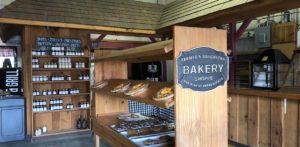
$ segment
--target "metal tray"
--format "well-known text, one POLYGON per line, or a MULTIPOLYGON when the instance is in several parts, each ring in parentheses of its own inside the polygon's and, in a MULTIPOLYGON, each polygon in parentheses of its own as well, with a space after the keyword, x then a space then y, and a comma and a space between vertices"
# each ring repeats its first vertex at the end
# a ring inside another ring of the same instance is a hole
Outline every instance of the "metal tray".
POLYGON ((162 136, 169 135, 167 136, 175 137, 175 131, 171 131, 173 132, 168 132, 155 134, 145 135, 141 136, 129 137, 130 140, 137 145, 141 147, 153 147, 170 146, 175 146, 174 142, 169 142, 158 144, 145 146, 143 142, 149 139, 152 139, 157 140, 162 136))

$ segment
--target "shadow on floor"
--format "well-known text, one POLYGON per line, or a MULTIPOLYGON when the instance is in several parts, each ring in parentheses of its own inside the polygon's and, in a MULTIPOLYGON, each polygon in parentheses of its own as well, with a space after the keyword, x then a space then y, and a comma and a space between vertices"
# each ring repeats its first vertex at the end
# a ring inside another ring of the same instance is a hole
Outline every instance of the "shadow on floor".
MULTIPOLYGON (((0 147, 94 147, 93 138, 92 136, 87 136, 89 137, 83 137, 71 139, 56 140, 43 142, 33 143, 32 143, 29 141, 18 141, 12 142, 0 143, 0 147)), ((110 147, 108 144, 101 140, 101 147, 110 147)))

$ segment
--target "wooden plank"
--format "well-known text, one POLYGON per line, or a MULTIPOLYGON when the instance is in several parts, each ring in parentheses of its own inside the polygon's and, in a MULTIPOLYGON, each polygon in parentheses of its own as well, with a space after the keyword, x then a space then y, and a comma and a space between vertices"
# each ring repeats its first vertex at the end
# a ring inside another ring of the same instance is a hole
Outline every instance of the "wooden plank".
POLYGON ((54 22, 40 21, 36 21, 20 19, 6 18, 0 18, 0 23, 11 24, 27 25, 38 26, 58 27, 65 28, 79 29, 92 30, 104 31, 121 32, 133 33, 142 34, 154 34, 157 33, 153 30, 134 29, 132 29, 113 27, 100 26, 90 25, 78 24, 70 23, 54 22))
POLYGON ((272 25, 272 44, 276 44, 289 43, 293 42, 296 43, 297 39, 297 26, 296 22, 287 22, 289 23, 276 24, 272 25))
POLYGON ((283 142, 284 136, 283 138, 284 133, 283 126, 284 126, 283 121, 283 107, 282 100, 274 99, 273 99, 271 101, 271 146, 274 147, 281 147, 284 145, 283 142))
POLYGON ((160 57, 165 55, 173 50, 173 40, 166 40, 168 41, 163 41, 146 45, 138 47, 127 49, 119 51, 115 51, 105 56, 98 57, 94 57, 96 58, 91 61, 93 62, 103 61, 118 60, 125 60, 143 58, 150 56, 160 56, 160 57))
POLYGON ((238 142, 244 144, 248 144, 248 106, 249 108, 248 99, 249 101, 248 96, 240 95, 239 98, 239 119, 238 117, 239 124, 238 122, 239 126, 239 137, 238 142))
POLYGON ((299 116, 298 111, 298 101, 294 100, 287 100, 286 114, 284 114, 284 125, 283 129, 285 131, 282 133, 284 133, 283 137, 284 135, 283 141, 284 145, 282 146, 287 147, 297 147, 298 145, 298 117, 296 116, 299 116))
POLYGON ((28 135, 32 134, 33 130, 32 123, 33 125, 32 112, 32 90, 31 81, 32 77, 31 64, 31 58, 27 58, 32 56, 30 51, 32 47, 32 44, 30 44, 31 40, 30 41, 30 36, 31 28, 27 26, 26 25, 23 29, 23 35, 22 40, 23 38, 22 57, 22 66, 23 68, 22 73, 22 77, 24 85, 23 87, 24 92, 24 96, 26 100, 26 131, 27 135, 28 135))
MULTIPOLYGON (((215 89, 205 92, 198 92, 187 89, 182 89, 180 85, 176 83, 175 86, 176 103, 175 110, 176 146, 204 146, 223 147, 228 145, 227 106, 227 83, 215 89)), ((174 59, 176 59, 181 52, 185 51, 197 46, 205 46, 213 48, 226 53, 227 49, 226 31, 213 29, 190 28, 186 27, 180 27, 176 26, 174 29, 174 59)), ((177 73, 176 70, 176 64, 174 64, 174 73, 177 73)), ((173 81, 177 81, 176 74, 173 81)))
POLYGON ((259 97, 259 133, 259 146, 262 147, 270 147, 271 145, 271 126, 271 99, 269 98, 263 97, 259 97))
POLYGON ((239 138, 239 120, 238 122, 239 114, 239 95, 231 94, 228 96, 231 98, 231 102, 229 104, 229 139, 232 140, 236 142, 238 142, 239 138))
POLYGON ((259 106, 259 97, 253 97, 249 96, 248 99, 249 99, 248 110, 248 132, 247 137, 248 142, 247 144, 251 146, 258 146, 259 144, 259 111, 260 111, 259 106))
MULTIPOLYGON (((109 61, 107 62, 96 62, 95 65, 95 83, 98 83, 104 80, 115 79, 128 79, 127 64, 126 62, 118 61, 109 61)), ((94 102, 95 110, 92 112, 92 116, 95 116, 107 113, 121 112, 125 112, 128 111, 128 102, 126 99, 113 97, 99 93, 95 93, 95 98, 94 102)), ((95 50, 95 57, 99 57, 111 53, 108 51, 95 50)))

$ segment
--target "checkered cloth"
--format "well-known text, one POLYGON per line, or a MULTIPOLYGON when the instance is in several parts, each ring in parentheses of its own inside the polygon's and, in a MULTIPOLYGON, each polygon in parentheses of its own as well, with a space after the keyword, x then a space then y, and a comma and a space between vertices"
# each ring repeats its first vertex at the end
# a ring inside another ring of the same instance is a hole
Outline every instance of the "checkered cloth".
POLYGON ((139 113, 146 116, 160 116, 170 121, 174 122, 174 106, 168 109, 165 109, 157 107, 147 104, 135 101, 129 100, 128 102, 129 108, 129 112, 134 113, 139 113))

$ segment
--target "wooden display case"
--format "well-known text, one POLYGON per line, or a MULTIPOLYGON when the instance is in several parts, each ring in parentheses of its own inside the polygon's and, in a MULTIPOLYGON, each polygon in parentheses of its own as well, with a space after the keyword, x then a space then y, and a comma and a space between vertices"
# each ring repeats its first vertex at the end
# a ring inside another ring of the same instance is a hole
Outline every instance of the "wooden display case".
POLYGON ((47 100, 47 110, 45 111, 32 112, 32 126, 33 138, 37 137, 34 133, 36 129, 44 126, 48 126, 48 134, 42 134, 48 136, 54 134, 71 133, 86 131, 90 129, 76 129, 76 123, 81 114, 88 122, 90 127, 90 108, 79 108, 78 104, 83 101, 90 103, 90 98, 89 94, 90 90, 90 80, 79 80, 77 75, 84 74, 89 74, 89 68, 90 62, 87 50, 85 50, 85 56, 32 56, 32 58, 38 59, 41 68, 46 63, 52 62, 57 63, 59 58, 71 58, 72 68, 63 69, 59 68, 51 69, 42 68, 32 69, 32 76, 41 75, 45 75, 49 78, 54 75, 61 75, 65 76, 70 75, 73 79, 68 81, 69 80, 57 81, 51 81, 50 79, 47 81, 38 81, 32 82, 32 90, 42 91, 45 90, 50 90, 67 89, 78 88, 81 92, 77 94, 72 94, 58 95, 60 94, 52 95, 44 95, 32 96, 32 103, 36 100, 47 100), (63 100, 63 109, 59 110, 49 110, 50 106, 50 100, 59 98, 63 100), (84 62, 86 67, 87 68, 74 68, 74 62, 84 62), (75 108, 71 109, 66 109, 66 104, 73 104, 75 108))
POLYGON ((190 89, 183 89, 177 82, 173 83, 159 82, 150 82, 148 90, 143 93, 133 97, 122 94, 114 94, 109 91, 119 83, 126 81, 128 77, 127 72, 127 62, 141 62, 165 60, 173 60, 174 64, 174 81, 177 81, 176 76, 177 70, 176 59, 182 51, 186 51, 195 47, 210 47, 226 53, 227 49, 226 31, 214 29, 207 29, 183 27, 174 27, 174 39, 155 43, 130 49, 108 53, 104 51, 96 51, 95 59, 91 61, 95 63, 95 82, 108 81, 108 85, 104 88, 100 90, 93 89, 92 114, 93 130, 95 134, 95 145, 99 147, 99 137, 104 139, 114 146, 137 146, 126 138, 113 131, 109 126, 116 121, 116 117, 118 113, 128 112, 128 104, 127 100, 132 100, 164 108, 168 108, 175 105, 175 114, 176 146, 206 146, 223 147, 228 145, 227 106, 227 83, 212 90, 204 92, 194 91, 190 89), (153 94, 166 85, 174 86, 175 98, 173 101, 162 101, 158 102, 152 100, 153 94))

